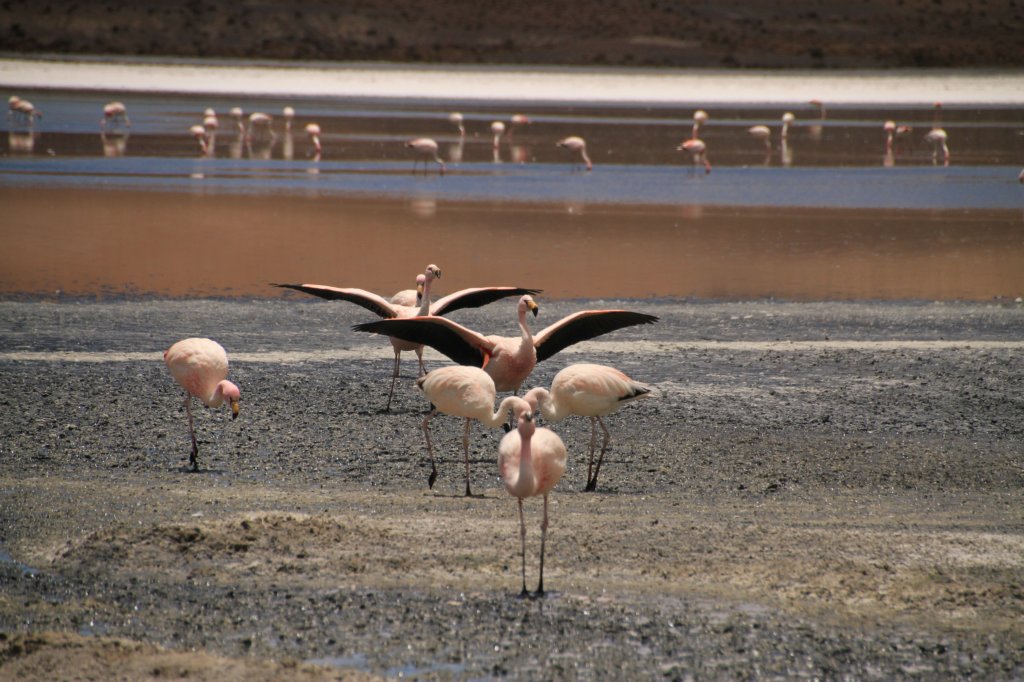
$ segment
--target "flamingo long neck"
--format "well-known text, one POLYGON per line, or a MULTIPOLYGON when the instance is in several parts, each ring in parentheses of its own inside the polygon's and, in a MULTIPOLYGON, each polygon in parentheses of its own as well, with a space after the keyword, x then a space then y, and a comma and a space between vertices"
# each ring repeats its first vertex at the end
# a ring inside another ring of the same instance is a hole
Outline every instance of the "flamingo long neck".
POLYGON ((532 332, 527 321, 527 309, 525 306, 520 309, 518 317, 518 322, 521 329, 523 345, 533 346, 533 339, 532 332))
POLYGON ((430 290, 432 282, 435 277, 428 275, 425 281, 419 310, 417 314, 419 316, 430 316, 430 307, 431 303, 430 290))
POLYGON ((517 497, 524 497, 528 496, 533 492, 535 475, 532 459, 531 439, 533 434, 532 430, 524 432, 524 430, 520 429, 521 444, 518 473, 516 480, 510 488, 510 492, 517 497))
POLYGON ((224 401, 224 387, 223 382, 219 382, 208 400, 204 401, 206 405, 212 408, 216 408, 222 405, 224 401))
POLYGON ((552 422, 559 422, 568 416, 569 412, 567 406, 557 403, 553 400, 552 395, 548 390, 542 387, 535 387, 528 392, 524 398, 533 405, 533 399, 545 420, 552 422))
POLYGON ((494 414, 488 415, 479 419, 479 421, 490 428, 496 428, 503 425, 509 410, 513 408, 517 402, 523 401, 523 399, 515 396, 509 396, 502 400, 494 414))

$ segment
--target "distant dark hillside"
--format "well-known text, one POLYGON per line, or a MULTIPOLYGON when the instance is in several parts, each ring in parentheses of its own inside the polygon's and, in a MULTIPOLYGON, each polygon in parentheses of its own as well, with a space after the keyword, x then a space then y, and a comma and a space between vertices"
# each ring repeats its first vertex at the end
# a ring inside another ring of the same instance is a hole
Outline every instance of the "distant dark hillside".
POLYGON ((626 0, 526 0, 498 3, 475 0, 391 0, 387 1, 321 0, 298 2, 247 0, 134 0, 1 0, 0 5, 0 52, 147 55, 325 60, 362 60, 428 63, 485 63, 649 66, 834 67, 1024 67, 1024 0, 711 0, 630 2, 626 0))

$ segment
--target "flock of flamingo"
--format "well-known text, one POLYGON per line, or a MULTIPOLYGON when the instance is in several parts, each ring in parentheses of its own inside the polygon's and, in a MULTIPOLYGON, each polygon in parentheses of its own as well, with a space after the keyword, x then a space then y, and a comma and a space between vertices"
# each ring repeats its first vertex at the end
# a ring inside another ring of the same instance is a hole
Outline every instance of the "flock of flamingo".
MULTIPOLYGON (((240 152, 243 141, 251 155, 269 159, 270 149, 278 137, 273 128, 274 117, 264 112, 255 112, 246 117, 240 107, 234 107, 229 111, 236 133, 234 152, 240 152), (254 153, 253 144, 262 144, 262 152, 254 153)), ((705 110, 696 110, 693 115, 691 136, 679 144, 675 150, 691 154, 695 167, 703 167, 705 173, 711 173, 708 144, 700 136, 701 129, 710 117, 705 110)), ((195 139, 201 156, 214 156, 219 122, 218 114, 211 108, 206 108, 201 121, 188 129, 195 139)), ((446 161, 441 158, 438 142, 434 138, 421 137, 406 141, 405 146, 414 155, 413 172, 423 163, 425 173, 429 163, 436 164, 440 175, 445 173, 446 161)), ((949 165, 948 135, 941 123, 942 103, 936 102, 933 107, 934 117, 932 125, 923 138, 933 147, 933 162, 949 165)), ((10 96, 8 118, 17 127, 31 129, 42 114, 32 103, 17 96, 10 96)), ((100 131, 104 136, 110 131, 126 131, 131 125, 125 104, 115 100, 104 105, 100 131)), ((515 129, 531 123, 527 115, 515 114, 508 121, 492 121, 490 128, 496 160, 502 139, 512 143, 515 129)), ((885 139, 884 166, 894 165, 897 141, 914 130, 911 126, 888 120, 881 124, 885 139)), ((585 138, 573 135, 557 141, 556 146, 565 149, 588 171, 594 169, 585 138)), ((785 112, 780 119, 779 146, 784 165, 790 165, 792 153, 788 145, 789 132, 797 117, 791 112, 785 112)), ((303 126, 311 147, 309 155, 316 162, 322 157, 321 127, 316 122, 310 122, 303 126)), ((767 125, 759 124, 747 128, 748 136, 764 144, 766 159, 773 151, 773 130, 767 125)), ((294 108, 287 106, 282 109, 285 135, 285 158, 293 158, 292 124, 295 116, 294 108)), ((809 103, 818 109, 819 117, 808 129, 811 136, 820 138, 826 114, 825 105, 816 99, 809 103)), ((465 117, 456 111, 448 116, 463 142, 466 136, 465 117)), ((1024 170, 1020 179, 1024 183, 1024 170)))
MULTIPOLYGON (((499 472, 508 493, 518 501, 522 560, 522 595, 531 596, 526 587, 524 498, 543 497, 539 581, 534 596, 544 596, 543 571, 548 522, 548 496, 566 470, 567 452, 563 441, 550 429, 537 426, 539 418, 556 424, 571 415, 587 416, 592 422, 585 491, 594 491, 611 434, 601 419, 631 401, 651 395, 652 389, 610 366, 587 363, 572 364, 558 371, 549 388, 535 386, 520 396, 520 389, 536 365, 572 345, 626 327, 656 323, 656 316, 625 310, 584 310, 568 315, 534 334, 527 319, 538 314, 537 289, 506 286, 466 288, 432 301, 431 288, 442 272, 432 263, 416 279, 416 289, 401 290, 389 299, 364 289, 312 284, 272 284, 329 300, 352 302, 372 312, 382 319, 355 325, 353 330, 388 336, 395 354, 385 412, 390 410, 403 350, 416 352, 419 362, 418 388, 430 404, 421 425, 431 466, 427 484, 432 489, 438 476, 429 422, 440 413, 465 419, 463 445, 466 496, 471 496, 469 445, 472 422, 507 430, 498 447, 499 472), (517 295, 518 336, 485 335, 442 316, 455 310, 478 307, 517 295), (424 345, 432 347, 457 363, 426 372, 422 357, 424 345), (603 432, 603 441, 595 461, 597 429, 603 432), (513 393, 494 407, 498 391, 513 393)), ((198 450, 191 404, 193 396, 212 409, 229 404, 234 418, 239 414, 240 389, 228 379, 228 356, 223 346, 208 338, 187 338, 172 345, 163 355, 173 379, 184 389, 191 445, 189 463, 194 471, 199 469, 198 450)))

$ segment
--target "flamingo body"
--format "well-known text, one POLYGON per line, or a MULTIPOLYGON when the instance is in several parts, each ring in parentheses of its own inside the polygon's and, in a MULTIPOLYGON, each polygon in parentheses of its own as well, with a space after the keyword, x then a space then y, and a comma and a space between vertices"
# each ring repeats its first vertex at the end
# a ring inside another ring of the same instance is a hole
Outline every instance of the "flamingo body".
POLYGON ((564 148, 571 152, 579 154, 582 161, 586 166, 587 171, 591 171, 593 166, 590 158, 587 153, 585 140, 578 136, 569 136, 557 142, 556 146, 564 148))
POLYGON ((528 497, 542 496, 544 503, 538 588, 535 595, 544 596, 543 579, 544 557, 548 524, 548 495, 562 477, 566 467, 566 447, 557 435, 548 429, 536 427, 533 413, 520 408, 516 410, 518 419, 517 428, 505 435, 499 445, 499 470, 507 492, 517 498, 520 524, 522 567, 522 595, 527 596, 525 573, 525 543, 526 531, 523 510, 523 500, 528 497))
POLYGON ((498 391, 517 391, 536 365, 570 345, 629 326, 656 322, 658 317, 624 310, 593 310, 581 311, 565 317, 534 335, 527 323, 527 312, 537 315, 538 307, 530 295, 523 295, 516 309, 521 333, 520 337, 486 336, 444 318, 434 317, 420 317, 398 320, 383 320, 355 325, 353 330, 390 335, 431 346, 457 363, 483 368, 493 379, 498 391))
POLYGON ((693 158, 694 164, 702 163, 704 167, 706 175, 711 172, 711 165, 707 157, 707 147, 703 140, 692 138, 681 143, 677 150, 690 152, 693 158))
POLYGON ((226 352, 220 344, 208 338, 188 338, 177 342, 164 352, 164 360, 173 378, 186 391, 185 404, 188 417, 192 448, 190 462, 194 471, 198 469, 198 451, 190 406, 191 398, 196 397, 209 407, 218 408, 226 401, 231 405, 233 419, 239 415, 240 391, 236 385, 226 379, 228 372, 228 360, 226 352))
POLYGON ((540 410, 540 414, 548 421, 558 422, 571 415, 590 417, 591 423, 591 438, 588 462, 588 478, 585 490, 592 491, 596 489, 597 480, 605 451, 610 440, 610 435, 601 418, 616 411, 628 402, 650 395, 651 388, 632 379, 620 370, 604 365, 582 363, 569 366, 556 373, 549 390, 542 387, 532 388, 524 397, 534 411, 540 410), (594 454, 596 439, 596 429, 599 424, 604 434, 604 440, 595 469, 594 454))
POLYGON ((433 161, 438 164, 440 175, 444 175, 445 169, 445 164, 438 154, 438 145, 436 141, 430 138, 419 138, 408 141, 405 145, 406 148, 410 148, 415 152, 416 156, 414 160, 414 173, 415 175, 417 163, 422 160, 424 164, 424 171, 426 174, 426 165, 428 161, 433 161))
POLYGON ((472 421, 476 420, 491 428, 497 428, 505 423, 506 414, 518 404, 521 409, 525 407, 522 399, 514 397, 505 398, 494 412, 496 392, 494 381, 485 371, 475 367, 457 365, 436 369, 418 379, 416 385, 430 401, 432 408, 423 421, 422 426, 428 449, 432 470, 427 483, 431 489, 436 479, 437 473, 428 424, 438 412, 453 416, 466 418, 463 440, 466 476, 465 494, 470 497, 469 436, 472 421))

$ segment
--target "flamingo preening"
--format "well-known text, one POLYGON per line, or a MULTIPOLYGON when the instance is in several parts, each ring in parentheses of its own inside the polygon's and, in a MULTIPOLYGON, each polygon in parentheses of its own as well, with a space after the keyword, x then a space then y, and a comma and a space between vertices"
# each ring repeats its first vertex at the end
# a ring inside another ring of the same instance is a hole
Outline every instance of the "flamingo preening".
POLYGON ((188 420, 191 442, 190 464, 193 471, 198 471, 198 449, 190 404, 193 396, 202 401, 207 407, 218 408, 226 401, 231 405, 232 419, 238 418, 239 410, 240 392, 237 386, 226 379, 228 371, 228 360, 226 352, 220 344, 208 338, 187 338, 172 345, 162 356, 174 380, 185 389, 185 406, 188 420))
POLYGON ((539 386, 531 389, 523 396, 536 415, 538 410, 545 420, 558 423, 570 415, 588 416, 591 421, 591 437, 589 449, 587 482, 584 491, 596 491, 597 480, 605 452, 610 440, 610 434, 601 418, 616 411, 628 402, 651 395, 651 388, 632 379, 620 370, 604 365, 580 363, 569 366, 556 373, 549 390, 539 386), (603 433, 603 440, 599 456, 595 466, 594 455, 596 443, 596 430, 599 425, 603 433))
POLYGON ((564 148, 571 152, 579 154, 582 161, 586 166, 587 171, 591 171, 593 166, 590 158, 587 153, 585 140, 578 136, 569 136, 557 142, 556 146, 564 148))
POLYGON ((504 425, 509 412, 517 402, 521 403, 522 399, 512 396, 505 398, 494 412, 496 393, 494 381, 487 373, 476 367, 456 365, 436 369, 417 379, 416 383, 431 403, 431 409, 422 421, 422 428, 426 442, 431 465, 431 472, 427 484, 432 489, 437 477, 437 472, 430 434, 429 422, 440 412, 448 415, 465 418, 463 441, 465 464, 465 496, 471 496, 469 450, 469 439, 472 423, 474 419, 491 428, 497 428, 504 425))
POLYGON ((534 596, 544 597, 543 575, 546 540, 549 522, 548 513, 548 495, 561 478, 566 468, 566 447, 555 433, 545 428, 537 428, 528 405, 524 407, 520 405, 515 410, 517 418, 517 427, 505 435, 499 445, 499 470, 507 492, 517 499, 519 513, 522 563, 522 584, 521 597, 529 596, 526 586, 525 549, 526 529, 523 508, 523 500, 528 497, 543 496, 543 518, 541 526, 541 541, 538 586, 534 596))
POLYGON ((122 126, 129 129, 131 126, 130 120, 127 114, 126 106, 120 101, 113 101, 106 104, 103 109, 103 117, 100 122, 101 126, 101 131, 106 131, 108 127, 115 128, 122 126))
POLYGON ((438 154, 438 145, 435 140, 428 138, 416 138, 405 143, 405 147, 413 150, 415 154, 413 172, 416 173, 416 168, 419 161, 422 160, 424 164, 424 173, 427 173, 427 161, 435 161, 439 167, 439 174, 443 176, 445 171, 445 164, 438 154))
POLYGON ((655 323, 659 318, 647 314, 623 310, 585 310, 565 317, 534 335, 527 322, 527 313, 531 311, 535 317, 539 309, 531 295, 521 296, 517 306, 517 314, 521 335, 517 337, 486 336, 442 317, 416 317, 401 319, 388 319, 355 325, 354 330, 391 336, 430 346, 459 364, 480 367, 492 377, 498 391, 518 392, 521 385, 537 364, 569 346, 629 326, 655 323))
POLYGON ((700 139, 693 138, 683 142, 677 147, 677 151, 685 151, 691 153, 694 165, 701 164, 704 166, 705 174, 711 173, 711 165, 707 157, 707 151, 706 144, 700 139))
MULTIPOLYGON (((395 303, 369 291, 355 288, 340 288, 317 284, 273 284, 278 287, 291 289, 329 300, 342 300, 360 305, 388 321, 394 321, 408 318, 427 319, 460 309, 479 307, 510 296, 519 296, 532 293, 539 293, 539 290, 505 286, 470 288, 457 291, 431 303, 430 288, 434 279, 440 278, 441 270, 432 264, 426 267, 420 305, 406 305, 409 296, 401 291, 395 297, 402 296, 402 303, 395 303)), ((389 411, 396 380, 399 374, 401 351, 416 351, 421 374, 426 372, 422 358, 423 343, 406 339, 400 335, 384 334, 389 336, 395 353, 392 380, 385 411, 389 411)))

